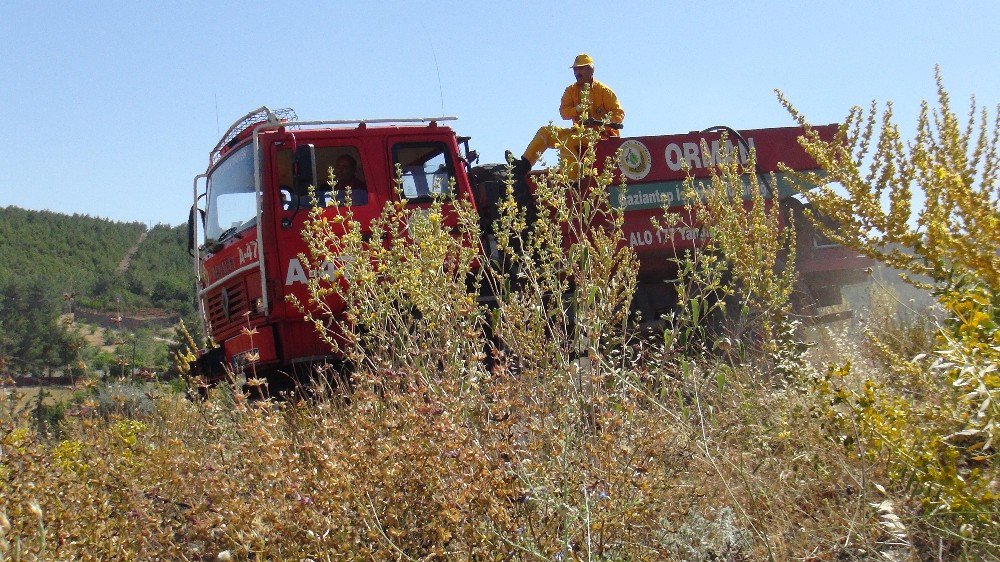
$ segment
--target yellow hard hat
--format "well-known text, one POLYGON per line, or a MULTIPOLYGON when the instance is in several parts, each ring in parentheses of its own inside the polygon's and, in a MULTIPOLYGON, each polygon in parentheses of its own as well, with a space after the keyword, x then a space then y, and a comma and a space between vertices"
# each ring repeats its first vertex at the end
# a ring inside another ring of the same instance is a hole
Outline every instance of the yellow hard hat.
POLYGON ((575 59, 573 64, 571 68, 575 67, 584 66, 594 66, 594 61, 589 55, 585 53, 580 53, 575 59))

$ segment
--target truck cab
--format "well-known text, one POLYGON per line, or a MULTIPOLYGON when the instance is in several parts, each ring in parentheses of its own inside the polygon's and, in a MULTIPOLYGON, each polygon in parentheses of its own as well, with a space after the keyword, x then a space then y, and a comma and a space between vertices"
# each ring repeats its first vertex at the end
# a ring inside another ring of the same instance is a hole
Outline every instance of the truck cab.
POLYGON ((219 374, 224 364, 236 368, 252 363, 257 374, 292 373, 318 362, 331 360, 330 350, 287 297, 292 294, 307 303, 306 284, 311 272, 298 257, 308 249, 300 234, 312 206, 320 205, 331 218, 348 207, 364 229, 381 211, 385 204, 403 198, 413 207, 429 206, 433 196, 446 198, 469 191, 467 168, 454 131, 440 123, 454 118, 434 118, 339 121, 298 121, 290 110, 276 111, 263 107, 237 120, 212 152, 206 172, 195 178, 191 246, 195 257, 198 300, 207 338, 220 346, 201 360, 200 371, 219 374), (394 187, 397 169, 402 171, 401 192, 394 187))

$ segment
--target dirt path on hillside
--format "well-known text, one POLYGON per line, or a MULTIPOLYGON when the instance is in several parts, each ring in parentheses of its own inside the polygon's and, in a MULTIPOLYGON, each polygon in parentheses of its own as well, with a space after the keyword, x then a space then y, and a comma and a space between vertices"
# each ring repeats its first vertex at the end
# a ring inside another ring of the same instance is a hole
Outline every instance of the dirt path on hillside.
POLYGON ((126 254, 119 263, 116 269, 119 274, 124 273, 130 266, 132 258, 146 238, 148 234, 149 230, 144 230, 135 244, 126 254))

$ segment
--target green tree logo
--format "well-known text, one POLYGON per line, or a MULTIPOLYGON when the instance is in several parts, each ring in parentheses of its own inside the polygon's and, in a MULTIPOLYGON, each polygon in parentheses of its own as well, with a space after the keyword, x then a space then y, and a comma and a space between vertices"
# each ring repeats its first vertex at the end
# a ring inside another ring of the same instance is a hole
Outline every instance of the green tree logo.
POLYGON ((644 178, 649 172, 651 168, 651 156, 649 150, 642 142, 635 140, 626 140, 621 146, 621 155, 619 159, 619 166, 623 174, 628 178, 634 180, 638 180, 644 178))

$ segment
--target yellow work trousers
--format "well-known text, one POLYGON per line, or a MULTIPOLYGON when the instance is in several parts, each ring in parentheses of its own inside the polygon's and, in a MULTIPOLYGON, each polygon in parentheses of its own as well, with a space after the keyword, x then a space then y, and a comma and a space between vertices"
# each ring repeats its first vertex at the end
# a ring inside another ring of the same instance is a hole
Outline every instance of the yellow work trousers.
POLYGON ((572 129, 552 126, 542 126, 536 133, 523 154, 524 158, 533 165, 538 161, 544 151, 549 148, 559 148, 561 158, 575 161, 579 160, 584 145, 580 140, 579 136, 572 135, 572 129))

